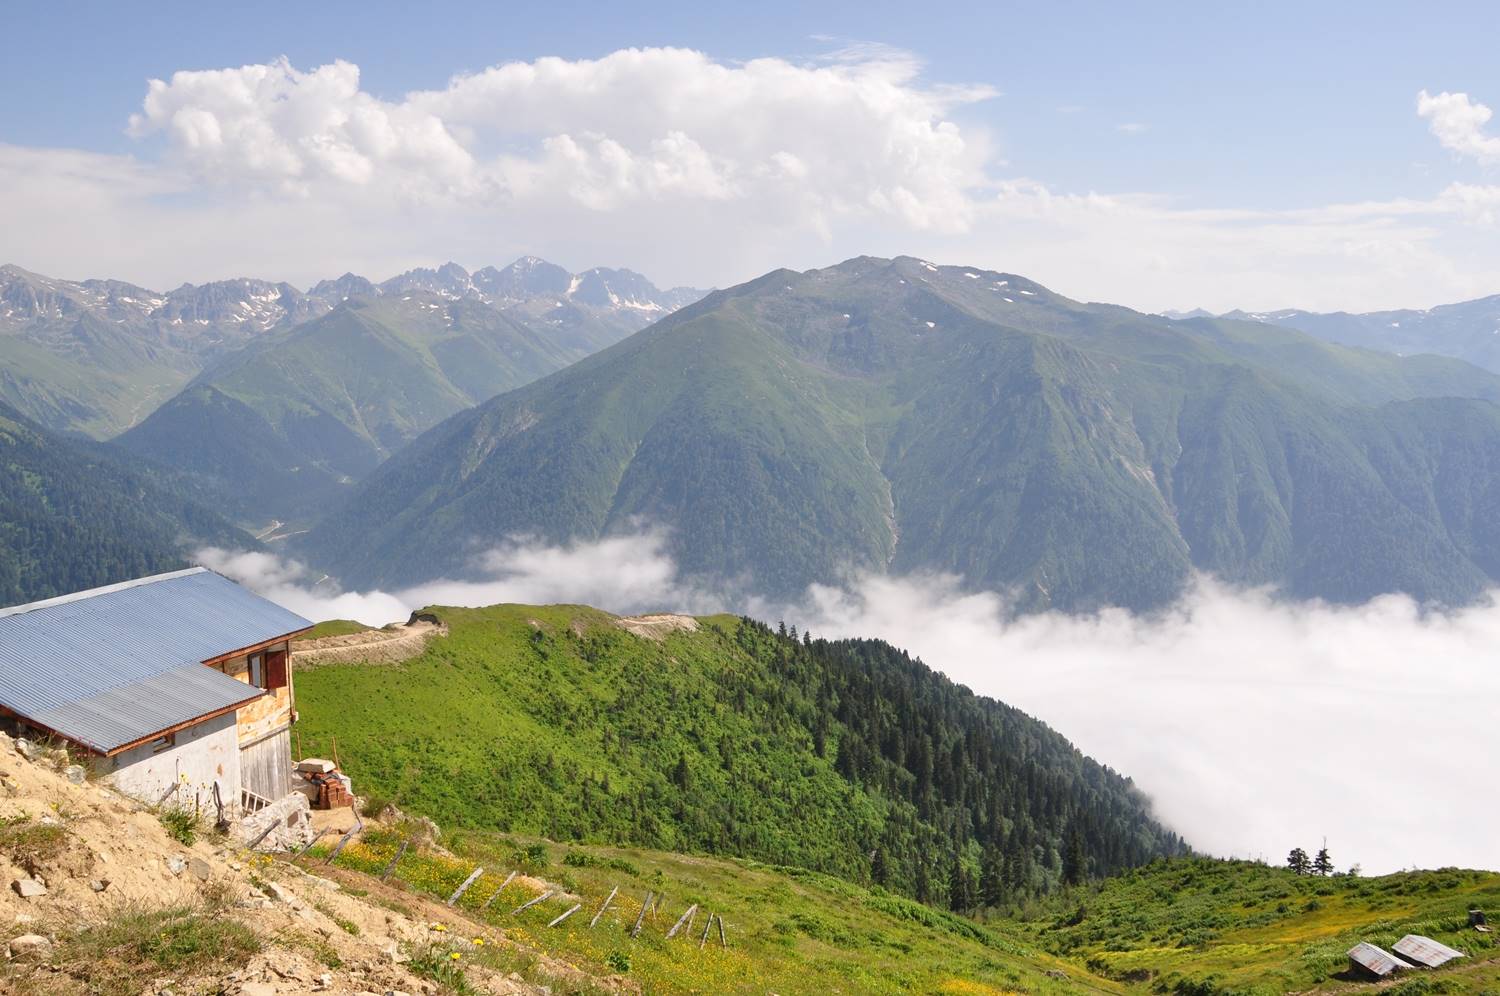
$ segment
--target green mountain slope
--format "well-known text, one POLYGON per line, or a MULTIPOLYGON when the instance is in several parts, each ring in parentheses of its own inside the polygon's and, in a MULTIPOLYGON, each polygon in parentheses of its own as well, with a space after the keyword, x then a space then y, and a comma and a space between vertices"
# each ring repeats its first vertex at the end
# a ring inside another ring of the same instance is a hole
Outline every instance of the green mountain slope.
POLYGON ((973 585, 1015 590, 1023 608, 1151 607, 1171 599, 1194 569, 1342 601, 1394 590, 1450 602, 1472 597, 1496 576, 1494 538, 1463 515, 1490 502, 1489 465, 1500 452, 1500 378, 1459 361, 1352 349, 1260 324, 1208 319, 1177 322, 1112 306, 1076 303, 1017 276, 903 259, 859 259, 807 274, 781 271, 702 300, 566 370, 453 417, 382 467, 301 547, 309 557, 353 584, 396 584, 467 572, 474 549, 520 533, 551 541, 604 535, 650 521, 671 527, 671 551, 686 571, 784 596, 852 569, 953 571, 973 585), (1451 454, 1444 472, 1410 454, 1424 448, 1451 454))
POLYGON ((421 431, 480 400, 559 368, 578 356, 482 303, 417 292, 397 297, 351 299, 322 317, 262 339, 201 377, 116 442, 124 448, 219 483, 241 513, 250 517, 292 517, 307 511, 371 469, 421 431))
POLYGON ((747 857, 821 870, 936 902, 955 901, 955 882, 976 880, 986 855, 1004 866, 1006 895, 1018 898, 1049 892, 1067 878, 1106 874, 1182 849, 1181 842, 1152 819, 1147 801, 1129 781, 1083 756, 1058 734, 1014 709, 970 694, 889 645, 873 641, 803 641, 730 616, 705 619, 657 640, 625 631, 614 617, 588 608, 503 606, 480 610, 434 609, 451 629, 410 662, 388 666, 336 665, 298 670, 299 732, 307 751, 336 749, 362 792, 382 795, 449 825, 747 857))
POLYGON ((1021 938, 1142 992, 1273 994, 1291 992, 1349 991, 1350 983, 1369 983, 1364 977, 1349 974, 1347 950, 1364 940, 1386 949, 1408 933, 1431 937, 1468 955, 1437 969, 1408 974, 1389 993, 1487 993, 1500 984, 1500 952, 1494 934, 1477 932, 1468 926, 1468 909, 1495 910, 1500 903, 1500 873, 1451 869, 1407 872, 1377 877, 1302 875, 1252 862, 1186 858, 1156 863, 1089 886, 1021 926, 1021 938))
POLYGON ((99 445, 49 433, 4 404, 0 404, 0 606, 25 602, 186 566, 182 553, 193 543, 212 543, 246 548, 255 542, 205 506, 184 495, 184 488, 168 473, 123 460, 99 445))

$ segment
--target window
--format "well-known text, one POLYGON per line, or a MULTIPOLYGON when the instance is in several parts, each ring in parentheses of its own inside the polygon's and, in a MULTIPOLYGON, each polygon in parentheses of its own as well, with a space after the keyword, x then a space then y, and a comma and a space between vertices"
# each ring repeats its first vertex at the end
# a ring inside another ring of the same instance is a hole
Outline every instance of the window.
POLYGON ((257 653, 249 656, 248 660, 249 666, 249 682, 253 687, 265 688, 263 661, 262 654, 257 653))
POLYGON ((170 749, 176 744, 176 737, 175 733, 170 733, 151 742, 150 746, 153 754, 157 754, 170 749))
POLYGON ((267 682, 265 686, 269 689, 277 689, 287 687, 288 683, 287 667, 288 659, 288 654, 286 650, 273 650, 266 653, 265 671, 267 682))

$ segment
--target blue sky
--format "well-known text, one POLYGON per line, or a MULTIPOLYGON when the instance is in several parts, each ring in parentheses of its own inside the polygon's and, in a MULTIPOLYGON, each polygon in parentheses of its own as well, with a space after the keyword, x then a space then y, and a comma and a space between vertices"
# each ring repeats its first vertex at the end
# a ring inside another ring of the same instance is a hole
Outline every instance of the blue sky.
MULTIPOLYGON (((1432 201, 1453 183, 1485 192, 1500 182, 1500 164, 1443 147, 1415 108, 1419 91, 1465 93, 1476 103, 1500 105, 1500 5, 1474 3, 1426 11, 1404 4, 1262 4, 1233 11, 1214 4, 1042 4, 931 5, 865 2, 858 4, 762 4, 753 11, 699 4, 399 5, 10 4, 6 20, 34 42, 9 46, 0 79, 11 99, 0 105, 0 142, 19 149, 75 150, 198 175, 146 195, 156 205, 217 200, 224 211, 267 196, 263 175, 225 186, 225 163, 185 161, 182 130, 162 121, 146 133, 126 134, 130 115, 141 112, 148 79, 170 80, 176 72, 269 64, 279 57, 303 74, 341 58, 357 66, 360 93, 399 106, 412 91, 442 91, 454 75, 547 56, 596 61, 624 47, 690 48, 720 66, 771 57, 795 66, 827 64, 830 53, 883 45, 921 64, 911 87, 930 93, 948 85, 989 87, 995 95, 941 105, 932 115, 957 127, 970 147, 984 146, 981 184, 1025 178, 1057 196, 1149 199, 1153 231, 1163 211, 1296 212, 1369 202, 1432 201)), ((1426 305, 1448 296, 1485 292, 1482 273, 1464 263, 1500 235, 1493 225, 1391 215, 1403 235, 1370 248, 1384 269, 1357 280, 1348 253, 1365 235, 1319 228, 1314 238, 1336 248, 1326 285, 1279 277, 1259 261, 1233 280, 1175 264, 1196 238, 1231 239, 1246 219, 1224 219, 1209 237, 1193 234, 1202 218, 1142 244, 1168 276, 1123 280, 1099 274, 1110 255, 1067 266, 1068 242, 1128 249, 1124 232, 1091 239, 1087 223, 1069 221, 1064 234, 1035 220, 971 219, 960 238, 940 224, 857 218, 841 207, 798 239, 784 227, 752 235, 760 251, 704 252, 737 217, 718 211, 716 232, 692 228, 692 205, 653 193, 656 225, 646 209, 485 209, 484 231, 505 233, 487 242, 446 215, 406 251, 352 253, 349 266, 392 267, 449 254, 469 265, 505 260, 465 256, 514 249, 567 255, 567 265, 631 264, 663 282, 727 283, 770 265, 810 266, 859 251, 924 253, 1006 269, 1026 265, 1077 296, 1113 296, 1135 306, 1426 305), (597 221, 646 241, 666 234, 699 245, 679 255, 589 233, 597 221), (1392 285, 1404 254, 1420 255, 1424 276, 1392 285)), ((226 267, 273 264, 274 252, 206 250, 187 258, 133 263, 141 278, 161 283, 226 275, 226 267)), ((98 248, 70 257, 61 243, 33 252, 25 231, 0 238, 0 252, 25 266, 108 265, 112 257, 98 248)), ((543 121, 517 136, 488 123, 471 150, 531 149, 554 134, 543 121)), ((307 257, 286 260, 291 280, 346 269, 336 242, 307 257)), ((347 203, 350 229, 385 230, 392 221, 347 203)), ((679 129, 663 119, 658 137, 647 128, 620 141, 634 152, 679 129)), ((1261 221, 1252 258, 1275 260, 1261 221)), ((332 193, 300 188, 295 196, 326 206, 332 193)), ((152 217, 136 193, 130 221, 152 217)), ((574 134, 579 125, 559 119, 556 134, 574 134)), ((160 224, 185 224, 180 210, 160 224)))

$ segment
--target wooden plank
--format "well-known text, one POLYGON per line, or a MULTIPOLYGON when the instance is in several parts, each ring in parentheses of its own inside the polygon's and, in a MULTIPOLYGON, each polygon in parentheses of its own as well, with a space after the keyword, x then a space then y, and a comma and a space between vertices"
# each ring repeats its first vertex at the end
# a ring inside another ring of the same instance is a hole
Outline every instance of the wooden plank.
POLYGON ((699 905, 695 903, 688 907, 688 908, 677 922, 669 931, 666 936, 669 939, 676 935, 683 926, 690 923, 690 919, 695 916, 699 905))
POLYGON ((491 906, 501 893, 517 875, 517 871, 513 870, 485 902, 480 908, 481 913, 491 906))
POLYGON ((640 911, 629 936, 634 938, 640 933, 647 910, 651 903, 653 896, 653 892, 649 890, 642 904, 640 911))
POLYGON ((700 940, 699 949, 701 950, 705 945, 715 918, 714 914, 710 913, 705 923, 705 926, 700 940))
POLYGON ((558 926, 581 907, 581 904, 575 904, 565 912, 554 919, 547 925, 549 928, 558 926))
POLYGON ((460 898, 480 876, 483 872, 482 866, 477 866, 449 898, 446 903, 449 908, 453 907, 460 898))
POLYGON ((606 910, 618 891, 618 887, 614 887, 606 898, 590 922, 589 927, 592 929, 606 910))
POLYGON ((727 941, 725 935, 724 920, 723 922, 722 916, 718 916, 717 919, 719 938, 721 942, 721 948, 727 949, 727 941))
POLYGON ((533 899, 523 904, 512 911, 512 915, 517 915, 527 909, 550 898, 555 894, 555 890, 550 889, 533 899))
POLYGON ((404 839, 401 844, 396 853, 381 872, 379 880, 383 882, 387 881, 396 867, 399 861, 405 854, 410 844, 410 840, 404 839))

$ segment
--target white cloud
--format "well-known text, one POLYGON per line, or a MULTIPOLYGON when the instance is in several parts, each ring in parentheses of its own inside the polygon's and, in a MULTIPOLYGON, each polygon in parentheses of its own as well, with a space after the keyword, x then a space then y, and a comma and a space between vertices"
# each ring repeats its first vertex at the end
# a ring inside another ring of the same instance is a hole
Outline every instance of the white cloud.
POLYGON ((1122 133, 1134 135, 1143 133, 1148 130, 1148 126, 1144 123, 1131 121, 1120 123, 1116 125, 1116 130, 1122 133))
MULTIPOLYGON (((1459 182, 1409 198, 1286 210, 1201 206, 1124 191, 1061 190, 1044 179, 1013 176, 978 118, 1007 108, 989 86, 938 83, 909 53, 857 45, 810 63, 771 58, 732 64, 684 49, 629 49, 592 59, 545 58, 493 66, 433 89, 382 97, 363 89, 357 66, 342 61, 302 70, 283 60, 259 66, 180 72, 152 83, 131 125, 137 157, 0 146, 0 259, 63 277, 113 276, 157 288, 247 274, 307 284, 349 269, 374 278, 452 258, 474 268, 532 252, 573 266, 628 265, 664 284, 728 286, 782 266, 807 269, 859 254, 908 254, 1026 274, 1071 296, 1153 310, 1193 303, 1213 309, 1299 307, 1321 310, 1424 306, 1494 293, 1500 245, 1490 237, 1497 188, 1459 182)), ((1482 107, 1459 95, 1427 97, 1434 119, 1469 121, 1475 149, 1487 149, 1482 107)))
POLYGON ((1500 164, 1500 136, 1486 135, 1485 128, 1493 114, 1488 106, 1473 100, 1465 93, 1452 93, 1445 91, 1434 96, 1424 89, 1417 96, 1417 110, 1419 115, 1428 120, 1430 130, 1444 147, 1462 156, 1473 158, 1483 164, 1500 164))
POLYGON ((864 576, 841 586, 814 586, 797 605, 783 606, 707 593, 677 573, 659 532, 556 547, 513 542, 489 559, 495 577, 482 583, 439 581, 395 594, 320 592, 298 568, 265 555, 205 551, 203 561, 312 619, 351 617, 381 625, 427 604, 586 603, 618 611, 717 611, 724 605, 772 621, 784 619, 820 636, 880 637, 909 650, 953 679, 1040 717, 1099 760, 1130 776, 1153 797, 1160 816, 1208 853, 1279 860, 1293 846, 1316 847, 1326 835, 1337 859, 1376 873, 1411 866, 1496 866, 1496 852, 1480 829, 1500 821, 1500 796, 1473 790, 1474 760, 1500 753, 1500 728, 1491 714, 1500 694, 1500 669, 1493 667, 1493 648, 1500 640, 1500 608, 1494 601, 1452 614, 1423 613, 1408 599, 1388 596, 1354 608, 1278 602, 1263 592, 1236 591, 1203 579, 1170 610, 1147 617, 1112 610, 1093 616, 1040 615, 1011 619, 1003 596, 962 591, 953 578, 864 576))
POLYGON ((169 81, 154 80, 129 130, 138 137, 163 134, 173 155, 214 182, 238 182, 307 194, 339 186, 372 187, 422 199, 460 198, 480 202, 561 198, 601 212, 639 201, 683 200, 781 202, 824 219, 849 214, 886 214, 916 228, 956 229, 969 222, 970 190, 983 182, 984 142, 946 119, 952 109, 993 95, 987 87, 923 88, 913 59, 881 50, 852 53, 837 62, 802 66, 772 57, 729 66, 683 48, 625 49, 596 60, 542 59, 504 64, 454 79, 442 90, 414 92, 396 101, 382 101, 360 89, 358 67, 342 60, 303 73, 284 60, 234 69, 176 72, 169 81))

